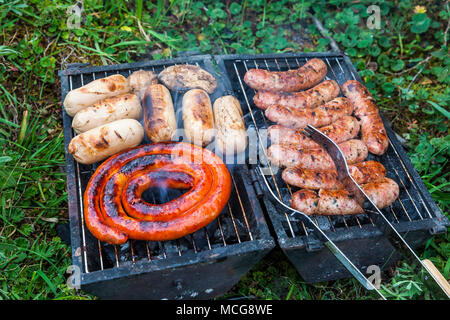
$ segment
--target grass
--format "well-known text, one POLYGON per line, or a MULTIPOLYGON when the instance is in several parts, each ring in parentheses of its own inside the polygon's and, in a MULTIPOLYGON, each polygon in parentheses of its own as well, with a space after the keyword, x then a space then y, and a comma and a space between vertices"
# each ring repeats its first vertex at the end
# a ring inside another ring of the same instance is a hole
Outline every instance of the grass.
MULTIPOLYGON (((447 215, 450 207, 448 109, 450 92, 448 87, 449 79, 448 33, 450 16, 448 2, 389 1, 306 1, 282 0, 274 2, 262 0, 227 2, 182 0, 158 1, 115 1, 85 0, 80 28, 70 29, 67 24, 68 10, 75 2, 70 0, 0 0, 0 257, 0 299, 90 299, 94 297, 69 289, 66 284, 66 269, 71 263, 71 250, 57 237, 56 224, 68 221, 61 111, 60 86, 57 71, 72 62, 88 62, 94 65, 128 62, 144 59, 170 58, 185 50, 197 50, 204 53, 261 53, 330 50, 328 34, 347 52, 395 130, 405 139, 409 156, 441 210, 447 215), (380 7, 382 20, 380 30, 368 29, 366 7, 374 2, 380 7), (325 35, 319 32, 308 16, 311 11, 325 26, 325 35)), ((370 299, 353 278, 311 285, 304 282, 280 250, 274 250, 248 273, 225 297, 247 296, 264 299, 370 299)), ((450 268, 450 250, 448 233, 431 238, 420 251, 422 258, 430 258, 448 279, 450 268)), ((392 280, 395 285, 388 295, 398 299, 426 297, 415 288, 421 280, 400 264, 401 274, 392 280)))

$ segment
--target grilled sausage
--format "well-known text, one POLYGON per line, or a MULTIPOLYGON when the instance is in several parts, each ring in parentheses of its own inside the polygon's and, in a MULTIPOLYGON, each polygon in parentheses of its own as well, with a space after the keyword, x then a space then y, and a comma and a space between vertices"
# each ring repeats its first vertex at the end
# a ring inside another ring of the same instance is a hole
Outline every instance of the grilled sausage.
POLYGON ((240 103, 235 97, 229 95, 218 98, 214 103, 213 107, 215 124, 216 126, 216 146, 219 152, 226 155, 243 152, 246 148, 247 144, 247 139, 246 130, 243 118, 243 114, 240 103))
POLYGON ((208 72, 198 66, 192 65, 185 64, 181 65, 177 65, 171 66, 165 69, 158 75, 158 79, 171 90, 181 90, 181 91, 195 88, 202 89, 211 94, 214 92, 217 87, 217 80, 208 72))
POLYGON ((387 149, 389 144, 389 140, 382 120, 377 107, 372 96, 370 94, 366 87, 357 81, 353 80, 349 80, 343 84, 342 89, 345 96, 349 98, 354 107, 355 116, 360 119, 361 129, 361 135, 362 139, 366 144, 370 152, 381 156, 387 149))
POLYGON ((149 85, 155 84, 159 83, 158 82, 156 75, 151 71, 139 70, 134 72, 128 77, 128 79, 131 93, 135 93, 137 95, 141 98, 142 95, 145 90, 149 85))
POLYGON ((172 140, 176 132, 177 127, 172 99, 169 90, 164 86, 160 84, 149 85, 145 91, 143 99, 144 115, 145 131, 150 140, 154 142, 166 142, 172 140))
POLYGON ((156 241, 173 240, 194 232, 212 222, 220 213, 228 201, 231 190, 231 177, 224 163, 214 153, 196 146, 184 143, 159 143, 141 146, 124 151, 110 158, 101 165, 92 176, 84 194, 84 214, 87 227, 97 239, 113 244, 124 244, 129 238, 139 240, 156 241), (182 187, 191 186, 190 191, 175 199, 163 204, 149 204, 141 199, 141 192, 148 186, 165 184, 170 187, 182 187), (201 159, 196 163, 195 159, 201 159))
MULTIPOLYGON (((322 148, 316 149, 307 149, 303 150, 277 144, 274 144, 269 147, 267 151, 269 159, 274 165, 282 167, 299 167, 312 170, 335 170, 335 166, 333 161, 326 151, 322 148)), ((365 160, 368 154, 367 148, 361 140, 352 139, 339 144, 339 146, 345 157, 348 164, 360 162, 365 160)))
MULTIPOLYGON (((343 189, 339 190, 326 190, 322 189, 317 193, 312 190, 303 189, 296 192, 292 195, 291 204, 293 208, 302 212, 308 215, 335 215, 358 214, 365 212, 361 206, 360 206, 353 196, 343 189)), ((397 198, 399 194, 399 188, 396 182, 388 178, 383 178, 376 181, 361 185, 362 189, 375 204, 380 209, 384 208, 392 204, 397 198)))
POLYGON ((91 164, 102 160, 112 155, 125 149, 137 146, 142 141, 144 133, 143 129, 140 123, 133 119, 122 119, 94 128, 74 137, 69 144, 68 149, 69 153, 72 154, 77 162, 85 164, 91 164))
POLYGON ((123 94, 115 97, 107 98, 91 106, 79 111, 74 117, 72 121, 72 127, 78 134, 94 128, 116 120, 125 119, 139 119, 141 116, 142 110, 139 98, 133 94, 123 94))
POLYGON ((254 97, 254 102, 257 107, 264 110, 273 105, 277 105, 292 108, 315 108, 335 98, 339 95, 340 91, 339 85, 333 80, 325 80, 312 88, 301 92, 285 92, 263 91, 258 91, 254 97))
MULTIPOLYGON (((306 136, 299 130, 285 127, 278 125, 274 125, 267 128, 268 136, 273 144, 281 144, 300 149, 306 149, 317 148, 320 146, 311 139, 306 136)), ((356 118, 349 116, 345 116, 330 125, 318 129, 335 142, 340 143, 355 138, 359 132, 360 126, 356 118)))
POLYGON ((361 132, 361 138, 365 143, 367 145, 370 152, 377 155, 381 155, 385 153, 389 145, 389 141, 384 124, 379 113, 368 115, 360 118, 361 132))
POLYGON ((95 80, 79 88, 70 91, 66 96, 64 100, 64 107, 68 115, 72 117, 79 111, 92 105, 106 98, 121 94, 128 93, 130 90, 128 80, 121 75, 117 74, 104 78, 95 80))
POLYGON ((209 144, 214 138, 214 124, 213 113, 210 99, 208 94, 203 89, 192 89, 185 93, 182 100, 182 105, 183 121, 185 134, 189 142, 203 147, 209 144))
POLYGON ((298 69, 278 72, 270 71, 262 69, 249 69, 244 76, 244 80, 247 85, 256 90, 279 91, 298 91, 310 88, 317 84, 326 76, 327 70, 326 64, 321 59, 311 59, 298 69))
MULTIPOLYGON (((344 187, 338 179, 337 174, 335 170, 310 170, 297 167, 291 167, 283 170, 282 175, 282 179, 289 184, 300 188, 309 189, 326 189, 328 190, 343 189, 344 187)), ((385 176, 386 171, 384 167, 381 163, 374 161, 367 161, 358 163, 348 166, 352 176, 358 184, 363 184, 381 179, 385 176)))
POLYGON ((321 127, 332 123, 344 116, 353 114, 353 106, 347 98, 339 97, 328 102, 323 105, 313 109, 297 109, 273 105, 266 109, 265 114, 268 119, 281 125, 287 127, 299 129, 306 127, 309 124, 317 127, 321 127))

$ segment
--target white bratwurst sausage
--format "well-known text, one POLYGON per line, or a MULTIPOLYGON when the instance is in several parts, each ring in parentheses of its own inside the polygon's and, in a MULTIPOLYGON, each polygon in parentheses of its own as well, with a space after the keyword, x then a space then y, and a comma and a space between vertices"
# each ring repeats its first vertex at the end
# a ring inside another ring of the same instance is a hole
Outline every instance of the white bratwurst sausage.
POLYGON ((214 126, 213 113, 210 99, 208 94, 203 89, 193 89, 186 92, 183 97, 182 104, 183 122, 185 134, 190 143, 205 147, 214 139, 214 126))
POLYGON ((72 117, 79 111, 92 105, 106 98, 117 95, 127 93, 130 91, 129 83, 127 79, 121 75, 117 74, 111 76, 93 81, 79 88, 70 91, 65 97, 64 104, 65 109, 68 115, 72 117))
POLYGON ((134 119, 138 120, 142 114, 142 110, 139 98, 134 94, 124 94, 121 95, 105 99, 97 103, 78 112, 74 117, 72 122, 72 126, 77 133, 81 133, 107 123, 122 119, 134 119))
POLYGON ((247 139, 246 130, 243 118, 243 114, 240 103, 235 97, 229 95, 218 98, 213 105, 216 130, 216 144, 218 151, 224 154, 230 154, 239 153, 245 150, 247 145, 247 139))
POLYGON ((71 141, 68 147, 68 150, 73 156, 77 162, 85 164, 91 164, 102 160, 125 149, 136 146, 143 140, 144 132, 142 125, 137 120, 131 119, 122 119, 94 128, 74 137, 71 141))

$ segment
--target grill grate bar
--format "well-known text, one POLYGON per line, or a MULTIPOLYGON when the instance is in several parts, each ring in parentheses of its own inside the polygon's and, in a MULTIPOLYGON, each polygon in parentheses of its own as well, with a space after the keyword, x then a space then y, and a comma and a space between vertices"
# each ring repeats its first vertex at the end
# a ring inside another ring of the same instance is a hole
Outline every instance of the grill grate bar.
POLYGON ((235 188, 237 196, 239 203, 243 216, 246 226, 249 236, 251 241, 253 241, 253 237, 250 228, 247 218, 244 208, 235 180, 233 175, 231 175, 232 180, 234 188, 235 188))
POLYGON ((180 256, 183 254, 181 252, 179 239, 176 240, 177 245, 178 255, 180 256))
MULTIPOLYGON (((219 229, 223 243, 224 246, 227 246, 226 240, 225 239, 224 234, 221 223, 221 217, 219 216, 217 220, 219 229)), ((206 235, 207 233, 205 229, 206 235)))
POLYGON ((120 266, 119 261, 117 246, 115 244, 114 246, 114 250, 115 256, 116 266, 118 267, 120 266))
POLYGON ((167 258, 167 255, 165 247, 164 242, 158 241, 158 244, 162 247, 163 253, 163 257, 166 258, 167 258))
POLYGON ((146 250, 147 254, 148 261, 151 261, 152 260, 151 256, 151 252, 149 248, 148 241, 145 241, 146 250))
MULTIPOLYGON (((82 239, 82 249, 83 253, 84 263, 85 272, 89 274, 89 270, 87 260, 86 234, 84 226, 85 225, 84 220, 84 210, 83 205, 84 204, 80 203, 80 217, 82 228, 81 227, 82 239)), ((81 186, 81 179, 79 173, 77 176, 78 190, 80 199, 83 199, 82 195, 81 186)), ((72 76, 69 76, 69 82, 70 90, 74 89, 73 88, 73 81, 72 76)), ((76 163, 77 172, 80 172, 80 166, 78 162, 74 162, 76 163)), ((81 80, 82 86, 84 82, 83 79, 83 75, 81 75, 81 80)), ((75 131, 72 128, 72 136, 76 135, 75 131)), ((101 247, 99 241, 98 246, 101 247)), ((101 253, 100 256, 101 258, 101 253)))
POLYGON ((232 220, 232 222, 236 235, 238 242, 239 243, 241 243, 241 241, 239 233, 237 229, 236 223, 232 212, 231 207, 228 203, 227 205, 229 214, 232 220))
MULTIPOLYGON (((407 193, 410 199, 412 200, 412 198, 403 180, 400 176, 398 172, 393 165, 392 168, 394 171, 400 182, 407 193)), ((423 218, 414 201, 412 201, 412 203, 416 211, 421 219, 422 221, 423 219, 423 218)), ((388 161, 391 163, 389 156, 387 156, 388 161)))
MULTIPOLYGON (((416 191, 420 198, 422 203, 428 214, 429 218, 433 218, 432 214, 430 213, 429 209, 418 188, 416 184, 410 175, 403 162, 403 161, 398 153, 396 149, 390 140, 389 139, 389 144, 390 144, 393 150, 396 155, 400 160, 400 164, 401 164, 403 170, 407 176, 410 182, 416 191)), ((388 157, 390 160, 389 156, 388 157)))
POLYGON ((134 240, 130 239, 129 242, 131 254, 132 260, 133 265, 135 262, 135 257, 133 245, 133 241, 134 240))
POLYGON ((393 209, 391 204, 389 207, 389 208, 393 216, 397 223, 399 223, 399 220, 396 215, 394 210, 393 209))
POLYGON ((193 247, 194 253, 197 253, 198 252, 197 247, 195 243, 195 241, 191 233, 189 236, 189 237, 191 241, 193 247))
POLYGON ((204 230, 206 240, 207 240, 208 249, 210 250, 212 249, 211 246, 210 239, 207 231, 205 227, 203 230, 204 230))

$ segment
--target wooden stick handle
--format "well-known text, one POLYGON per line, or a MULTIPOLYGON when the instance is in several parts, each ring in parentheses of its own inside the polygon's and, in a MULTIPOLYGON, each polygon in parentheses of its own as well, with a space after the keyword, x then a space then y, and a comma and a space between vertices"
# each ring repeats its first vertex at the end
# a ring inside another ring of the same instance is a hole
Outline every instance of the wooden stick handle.
POLYGON ((450 286, 449 282, 445 279, 441 272, 437 269, 433 263, 433 262, 428 259, 427 259, 422 260, 422 261, 429 273, 433 275, 436 280, 444 290, 449 297, 450 295, 450 286))

